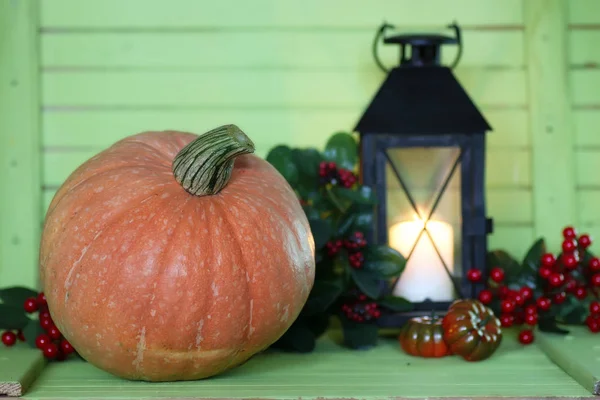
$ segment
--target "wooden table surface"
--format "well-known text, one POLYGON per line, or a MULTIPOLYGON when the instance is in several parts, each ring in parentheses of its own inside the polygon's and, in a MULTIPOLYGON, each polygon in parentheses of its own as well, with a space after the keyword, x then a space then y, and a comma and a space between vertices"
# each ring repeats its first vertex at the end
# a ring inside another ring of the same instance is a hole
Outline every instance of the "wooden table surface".
MULTIPOLYGON (((486 361, 470 363, 454 356, 441 359, 428 359, 411 357, 403 353, 394 339, 382 339, 377 347, 366 351, 347 350, 336 343, 332 334, 321 339, 315 352, 308 354, 293 354, 271 351, 258 355, 244 365, 223 375, 202 381, 161 383, 131 382, 116 378, 83 361, 74 359, 61 363, 48 363, 39 376, 22 396, 27 399, 88 399, 92 398, 115 399, 202 398, 278 398, 293 399, 340 398, 367 399, 398 398, 492 398, 496 397, 513 398, 593 398, 592 393, 552 362, 537 345, 523 347, 509 334, 495 355, 486 361)), ((32 358, 38 351, 22 347, 0 350, 0 383, 12 370, 14 375, 16 359, 32 358)))

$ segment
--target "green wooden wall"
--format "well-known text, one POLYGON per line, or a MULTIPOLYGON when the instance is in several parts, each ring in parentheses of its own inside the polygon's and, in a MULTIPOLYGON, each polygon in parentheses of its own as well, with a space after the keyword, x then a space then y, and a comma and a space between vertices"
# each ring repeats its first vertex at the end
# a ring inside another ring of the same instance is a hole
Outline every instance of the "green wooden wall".
MULTIPOLYGON (((597 128, 600 124, 600 0, 372 0, 307 0, 300 2, 276 0, 240 0, 0 0, 0 144, 2 196, 0 212, 0 284, 35 284, 39 223, 56 189, 76 166, 107 145, 127 135, 149 129, 181 129, 199 133, 218 124, 235 122, 252 135, 261 156, 279 142, 297 146, 321 146, 332 132, 351 129, 384 77, 371 58, 371 43, 375 30, 384 19, 403 29, 438 30, 455 19, 464 29, 464 53, 456 74, 494 127, 488 142, 487 194, 490 214, 496 221, 496 232, 490 237, 491 247, 502 247, 520 257, 537 236, 546 235, 553 246, 559 244, 559 228, 570 222, 600 238, 600 213, 594 208, 600 199, 600 135, 597 128)), ((389 66, 396 62, 396 49, 382 48, 382 57, 389 66)), ((448 48, 443 59, 453 60, 456 50, 448 48)))

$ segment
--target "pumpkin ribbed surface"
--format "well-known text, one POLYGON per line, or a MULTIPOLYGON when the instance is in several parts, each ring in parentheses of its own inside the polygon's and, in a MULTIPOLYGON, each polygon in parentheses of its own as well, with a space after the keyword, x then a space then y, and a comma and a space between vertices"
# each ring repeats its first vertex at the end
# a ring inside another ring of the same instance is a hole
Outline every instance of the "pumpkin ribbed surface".
POLYGON ((314 281, 314 242, 307 219, 291 187, 269 163, 252 154, 236 156, 229 182, 219 193, 203 196, 190 195, 176 180, 171 169, 175 156, 198 135, 167 131, 143 133, 126 138, 90 159, 73 172, 56 193, 47 213, 40 249, 40 274, 52 317, 59 329, 85 360, 111 373, 129 379, 160 381, 200 379, 220 373, 242 363, 277 340, 295 320, 306 301, 314 281))

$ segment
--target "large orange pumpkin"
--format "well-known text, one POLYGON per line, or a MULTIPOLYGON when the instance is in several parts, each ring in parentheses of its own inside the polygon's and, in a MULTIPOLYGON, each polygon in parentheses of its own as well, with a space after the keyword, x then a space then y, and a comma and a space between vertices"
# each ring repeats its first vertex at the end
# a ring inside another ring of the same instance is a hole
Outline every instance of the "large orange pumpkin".
POLYGON ((188 133, 170 131, 141 133, 121 140, 84 163, 70 175, 57 192, 48 209, 40 249, 40 274, 52 318, 59 329, 83 358, 99 368, 126 379, 156 381, 191 380, 213 376, 241 364, 276 341, 293 323, 306 301, 314 281, 315 268, 313 239, 307 219, 292 189, 273 166, 253 154, 254 146, 249 138, 235 126, 227 125, 198 136, 188 133))

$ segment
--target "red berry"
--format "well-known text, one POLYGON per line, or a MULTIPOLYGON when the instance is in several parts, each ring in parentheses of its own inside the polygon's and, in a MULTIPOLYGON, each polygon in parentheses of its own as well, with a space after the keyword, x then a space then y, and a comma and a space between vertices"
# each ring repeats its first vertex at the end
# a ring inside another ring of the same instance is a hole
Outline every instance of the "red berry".
POLYGON ((595 271, 600 271, 600 259, 596 257, 594 257, 589 260, 589 266, 590 270, 595 271))
POLYGON ((546 266, 542 266, 539 270, 539 275, 544 279, 548 279, 552 273, 552 271, 551 267, 546 266))
POLYGON ((520 289, 520 293, 521 295, 524 299, 526 301, 532 298, 533 296, 533 289, 527 286, 525 286, 520 289))
POLYGON ((551 267, 555 264, 556 260, 555 256, 554 255, 550 253, 547 253, 542 256, 541 261, 542 265, 547 267, 551 267))
POLYGON ((28 298, 27 298, 24 303, 24 308, 27 313, 32 313, 38 310, 38 304, 36 299, 32 297, 28 298))
POLYGON ((54 343, 50 342, 42 349, 45 358, 52 359, 56 357, 58 357, 57 356, 59 352, 58 346, 54 343))
POLYGON ((47 306, 47 301, 44 292, 40 292, 37 297, 37 302, 40 307, 44 307, 47 306))
POLYGON ((576 231, 573 227, 569 226, 563 229, 563 237, 566 239, 573 239, 577 237, 577 235, 576 231))
POLYGON ((24 341, 27 339, 24 336, 22 329, 21 331, 20 329, 17 333, 17 337, 20 341, 24 341))
POLYGON ((51 318, 49 311, 47 309, 45 310, 40 310, 39 315, 38 313, 38 318, 41 322, 42 319, 46 319, 51 318))
POLYGON ((533 304, 530 304, 525 307, 525 313, 526 315, 537 314, 537 306, 533 304))
POLYGON ((510 289, 506 286, 500 286, 498 289, 498 294, 501 299, 502 299, 506 298, 509 294, 510 293, 510 289))
POLYGON ((577 247, 577 243, 575 239, 565 239, 562 244, 562 248, 563 252, 568 253, 573 252, 577 247))
POLYGON ((515 303, 511 300, 503 300, 501 303, 501 309, 503 313, 510 313, 514 311, 515 307, 515 303))
POLYGON ((592 315, 588 315, 586 319, 586 324, 591 332, 596 333, 600 332, 600 319, 596 316, 592 315))
POLYGON ((589 310, 591 314, 599 314, 600 312, 600 302, 596 301, 592 301, 589 306, 589 310))
POLYGON ((553 303, 556 304, 562 304, 566 299, 566 294, 563 290, 563 292, 556 293, 553 297, 553 303))
POLYGON ((480 281, 482 277, 482 273, 481 270, 477 269, 470 269, 467 274, 467 277, 470 282, 478 282, 480 281))
POLYGON ((570 253, 568 254, 563 254, 561 258, 561 260, 564 266, 569 269, 572 269, 577 267, 578 259, 575 255, 575 254, 570 253))
POLYGON ((574 292, 577 287, 577 281, 573 278, 566 279, 565 290, 565 291, 570 292, 574 292))
POLYGON ((46 347, 47 344, 51 343, 52 340, 50 338, 47 334, 42 334, 38 335, 35 342, 36 342, 36 347, 41 350, 46 347))
POLYGON ((592 241, 589 235, 588 234, 584 234, 580 236, 578 241, 580 246, 584 249, 588 248, 591 245, 592 241))
POLYGON ((61 338, 62 335, 59 329, 55 326, 52 326, 47 329, 48 335, 51 339, 57 340, 61 338))
POLYGON ((545 311, 549 310, 552 303, 551 300, 545 297, 539 297, 537 300, 537 306, 540 310, 545 311))
POLYGON ((587 292, 586 288, 582 286, 578 286, 575 290, 574 293, 575 297, 580 300, 582 300, 586 298, 587 296, 587 292))
POLYGON ((503 327, 507 327, 507 328, 512 326, 514 322, 514 317, 512 314, 506 313, 500 315, 501 326, 503 327))
POLYGON ((534 335, 532 330, 528 329, 523 329, 519 334, 519 342, 525 345, 531 344, 534 340, 534 335))
POLYGON ((485 290, 481 290, 478 296, 478 298, 480 302, 487 305, 488 304, 492 302, 493 296, 492 292, 490 290, 484 289, 485 290))
POLYGON ((43 318, 39 320, 40 325, 44 330, 48 330, 50 327, 54 326, 53 320, 49 317, 47 318, 43 318))
POLYGON ((62 339, 60 343, 60 348, 63 353, 67 355, 73 353, 74 351, 74 349, 70 343, 70 342, 65 339, 62 339))
POLYGON ((525 323, 533 326, 537 324, 538 319, 538 315, 536 314, 527 314, 525 317, 525 323))
POLYGON ((520 293, 516 293, 512 298, 516 304, 517 305, 521 306, 525 303, 525 299, 520 293))
POLYGON ((551 286, 557 287, 564 283, 564 275, 561 273, 552 273, 549 278, 548 281, 551 286))
POLYGON ((591 281, 590 283, 594 286, 600 286, 600 273, 596 273, 591 277, 591 281))
POLYGON ((6 331, 2 334, 1 339, 3 344, 8 347, 15 345, 15 344, 17 340, 17 336, 14 332, 10 331, 6 331))
POLYGON ((490 272, 490 276, 492 280, 498 283, 502 282, 504 280, 505 274, 503 269, 499 267, 494 267, 490 272))

